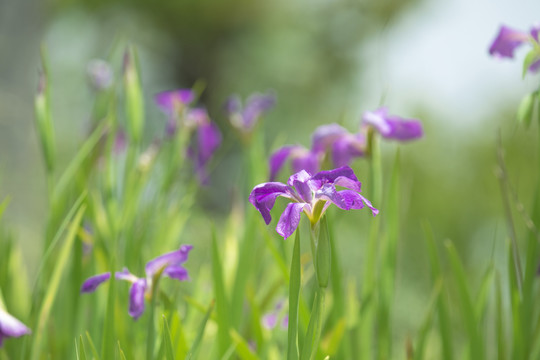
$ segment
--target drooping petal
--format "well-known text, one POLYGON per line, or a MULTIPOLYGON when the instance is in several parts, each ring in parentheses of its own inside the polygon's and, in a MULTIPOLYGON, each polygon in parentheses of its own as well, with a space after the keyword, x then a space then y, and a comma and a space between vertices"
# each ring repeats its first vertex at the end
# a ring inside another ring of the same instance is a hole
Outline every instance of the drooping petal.
POLYGON ((352 164, 351 163, 353 158, 363 156, 366 144, 365 135, 360 132, 356 134, 348 134, 345 136, 343 136, 335 141, 332 146, 332 160, 334 167, 340 167, 352 164))
POLYGON ((187 269, 180 265, 171 265, 164 269, 163 275, 164 275, 170 278, 176 279, 180 281, 185 281, 189 280, 189 275, 187 269))
POLYGON ((191 103, 195 98, 195 94, 193 90, 189 89, 181 89, 175 90, 162 92, 155 95, 154 99, 159 108, 166 113, 170 115, 176 113, 178 109, 191 103))
POLYGON ((195 163, 195 170, 201 183, 205 184, 208 180, 206 166, 210 159, 221 143, 221 133, 215 124, 211 122, 207 122, 199 125, 197 128, 197 140, 193 147, 195 149, 188 153, 195 163))
POLYGON ((423 132, 421 123, 415 119, 406 119, 388 114, 387 108, 383 107, 371 112, 365 112, 362 117, 363 123, 374 127, 383 137, 403 141, 416 139, 422 137, 423 132))
POLYGON ((330 148, 335 141, 348 134, 347 130, 341 126, 335 123, 323 125, 316 128, 316 129, 312 135, 312 145, 311 150, 314 152, 323 152, 330 148))
POLYGON ((83 293, 89 293, 95 291, 98 286, 104 282, 110 279, 111 274, 110 272, 106 272, 106 273, 99 274, 91 277, 84 281, 84 282, 81 287, 80 292, 83 293))
POLYGON ((243 113, 242 111, 243 127, 245 130, 249 130, 253 128, 256 122, 261 115, 272 108, 276 104, 276 99, 275 95, 271 93, 263 94, 255 93, 248 98, 243 113))
POLYGON ((309 205, 305 203, 289 203, 284 211, 281 216, 276 228, 277 233, 282 236, 286 239, 296 230, 299 224, 301 216, 301 213, 305 206, 309 205))
POLYGON ((0 309, 0 348, 4 338, 15 337, 19 337, 26 334, 30 334, 32 331, 21 322, 17 319, 2 309, 0 309))
POLYGON ((513 58, 514 50, 524 43, 528 41, 528 34, 505 26, 501 26, 499 31, 496 37, 491 45, 489 49, 489 53, 493 56, 511 58, 513 58))
POLYGON ((373 215, 374 216, 378 214, 379 210, 374 207, 369 200, 364 197, 356 192, 351 190, 343 190, 338 192, 343 200, 347 205, 348 209, 363 209, 364 205, 368 206, 371 210, 373 215))
POLYGON ((146 264, 145 269, 146 275, 149 277, 153 277, 157 272, 170 266, 180 265, 187 261, 189 254, 193 247, 192 245, 182 245, 178 250, 164 254, 151 260, 146 264))
POLYGON ((133 283, 130 289, 129 309, 128 311, 129 315, 133 317, 136 320, 141 316, 144 311, 145 307, 145 294, 147 286, 146 279, 139 279, 134 283, 133 283))
POLYGON ((277 175, 289 157, 291 153, 297 146, 293 145, 288 145, 280 148, 271 154, 269 161, 270 175, 269 177, 271 182, 275 181, 277 175))
POLYGON ((274 207, 275 199, 279 196, 290 198, 294 198, 293 197, 289 188, 287 185, 277 182, 268 182, 256 186, 252 191, 249 197, 250 202, 262 215, 264 220, 267 225, 271 222, 270 210, 274 207))

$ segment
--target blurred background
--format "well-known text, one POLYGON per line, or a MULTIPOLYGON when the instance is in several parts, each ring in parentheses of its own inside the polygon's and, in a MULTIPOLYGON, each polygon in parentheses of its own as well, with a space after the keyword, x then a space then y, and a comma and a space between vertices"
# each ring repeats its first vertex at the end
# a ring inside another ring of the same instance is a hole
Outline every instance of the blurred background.
MULTIPOLYGON (((208 0, 131 1, 97 0, 16 1, 0 0, 0 198, 11 197, 6 217, 16 237, 20 238, 28 264, 35 262, 47 216, 45 173, 34 124, 33 100, 37 84, 40 44, 46 46, 50 62, 52 105, 60 163, 65 165, 88 132, 94 92, 88 84, 86 70, 88 62, 97 58, 110 61, 117 79, 121 76, 121 52, 127 43, 137 48, 146 100, 148 142, 163 131, 165 118, 152 103, 152 96, 159 91, 192 86, 198 80, 207 84, 201 100, 224 134, 223 153, 215 169, 216 182, 207 190, 214 196, 205 196, 205 206, 217 216, 227 216, 229 205, 240 149, 221 108, 224 101, 233 92, 247 97, 251 92, 272 89, 279 99, 276 107, 264 120, 265 148, 269 151, 289 142, 309 146, 311 132, 322 123, 338 122, 352 131, 357 131, 362 112, 386 105, 393 114, 423 120, 425 139, 399 146, 402 166, 403 204, 396 313, 403 336, 407 336, 409 323, 423 315, 423 304, 417 297, 428 298, 430 284, 427 278, 428 261, 423 249, 422 219, 431 222, 437 240, 451 238, 457 245, 474 280, 492 257, 504 266, 506 233, 498 184, 494 174, 498 133, 502 138, 511 180, 519 198, 528 209, 535 179, 529 170, 537 159, 535 127, 527 130, 517 125, 515 113, 520 99, 538 85, 538 74, 521 79, 521 62, 527 50, 518 51, 515 61, 502 61, 489 57, 487 50, 502 23, 524 31, 540 21, 540 3, 536 0, 521 1, 503 0, 381 0, 285 1, 230 0, 221 2, 208 0)), ((339 242, 346 272, 352 275, 363 254, 363 243, 339 242)), ((339 224, 344 240, 362 232, 361 225, 369 219, 363 214, 361 223, 353 221, 355 214, 345 214, 339 224)), ((385 168, 389 174, 398 144, 383 143, 385 168)), ((360 171, 366 166, 358 159, 359 179, 369 188, 360 171)), ((516 222, 524 223, 518 213, 516 222)))

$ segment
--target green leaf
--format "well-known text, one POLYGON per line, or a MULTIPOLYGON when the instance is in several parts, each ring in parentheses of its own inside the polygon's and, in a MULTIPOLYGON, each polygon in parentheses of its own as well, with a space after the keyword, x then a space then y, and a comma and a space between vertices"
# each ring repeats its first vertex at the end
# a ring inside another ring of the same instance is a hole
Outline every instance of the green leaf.
POLYGON ((144 99, 139 74, 136 63, 136 53, 132 48, 128 48, 124 56, 124 76, 126 109, 127 121, 127 131, 131 140, 137 145, 141 140, 144 127, 144 99))
POLYGON ((82 336, 83 335, 80 335, 77 343, 77 340, 75 340, 75 344, 77 355, 77 360, 85 360, 88 358, 87 357, 82 336))
POLYGON ((496 281, 496 316, 497 352, 498 360, 507 360, 506 345, 507 338, 505 333, 506 331, 504 320, 503 304, 502 299, 501 280, 499 275, 497 272, 496 281))
POLYGON ((247 342, 240 334, 233 329, 230 329, 230 336, 236 346, 235 349, 237 355, 243 360, 257 360, 260 358, 251 351, 247 342))
POLYGON ((69 262, 69 258, 76 235, 86 208, 86 205, 81 205, 69 227, 67 234, 54 266, 53 270, 39 313, 37 325, 34 334, 35 334, 32 349, 32 359, 37 359, 39 358, 44 336, 47 334, 45 327, 48 321, 52 307, 57 296, 63 274, 69 262))
POLYGON ((202 341, 206 327, 206 326, 211 315, 214 309, 215 303, 215 301, 212 301, 206 312, 205 316, 202 321, 199 327, 199 330, 196 337, 194 342, 186 358, 188 360, 196 359, 198 351, 198 349, 202 341))
POLYGON ((488 295, 490 294, 490 290, 493 278, 494 271, 494 267, 492 263, 491 263, 484 274, 478 294, 476 298, 475 307, 476 316, 479 320, 483 319, 488 299, 488 295))
POLYGON ((76 173, 102 137, 107 124, 104 122, 99 125, 82 145, 76 155, 70 162, 62 174, 54 187, 53 198, 56 201, 63 195, 68 185, 72 183, 74 180, 76 173))
POLYGON ((225 292, 225 288, 223 280, 223 269, 221 263, 217 241, 217 237, 215 227, 212 230, 212 245, 211 249, 213 281, 214 285, 214 292, 216 299, 216 305, 218 324, 218 347, 220 356, 224 355, 228 348, 230 343, 230 338, 229 334, 230 324, 229 313, 230 309, 227 297, 225 292))
MULTIPOLYGON (((115 333, 115 310, 116 288, 116 284, 117 282, 114 275, 109 279, 109 286, 107 300, 107 305, 105 315, 105 321, 103 322, 102 339, 102 358, 106 359, 110 358, 115 351, 115 333)), ((114 256, 110 259, 110 269, 114 269, 116 260, 114 256)))
POLYGON ((294 360, 298 359, 297 330, 298 332, 298 318, 299 300, 301 281, 300 245, 300 231, 297 230, 296 232, 291 265, 289 285, 289 313, 287 359, 290 360, 294 360))
POLYGON ((435 311, 435 307, 441 294, 442 285, 443 281, 440 277, 436 282, 436 284, 433 289, 427 308, 426 314, 421 326, 419 333, 417 337, 416 346, 414 349, 414 360, 420 360, 424 359, 424 353, 426 345, 427 336, 431 327, 433 316, 435 311))
POLYGON ((526 95, 521 101, 518 108, 517 117, 519 123, 524 125, 528 128, 532 122, 533 114, 534 107, 537 100, 536 92, 526 95))
POLYGON ((117 343, 118 356, 120 359, 121 360, 127 360, 123 350, 122 350, 119 340, 117 343))
POLYGON ((164 346, 165 358, 167 360, 174 360, 175 358, 173 350, 173 344, 172 346, 171 336, 169 328, 166 317, 162 314, 162 346, 164 346))
POLYGON ((539 51, 536 47, 531 50, 530 50, 526 56, 523 64, 522 73, 522 77, 524 78, 527 73, 529 68, 534 62, 540 58, 540 53, 539 51))
POLYGON ((316 262, 316 273, 318 282, 320 287, 327 288, 330 276, 331 268, 331 248, 327 222, 326 216, 322 216, 324 217, 320 221, 320 228, 318 241, 317 245, 316 262))
MULTIPOLYGON (((452 330, 448 313, 448 307, 444 295, 441 290, 437 303, 437 308, 439 328, 439 332, 442 344, 442 359, 453 359, 452 334, 452 330)), ((423 228, 430 261, 433 285, 435 286, 439 278, 442 278, 440 259, 437 250, 432 230, 428 222, 423 220, 422 225, 423 228)))
POLYGON ((305 336, 302 350, 300 358, 302 360, 307 360, 311 359, 313 355, 317 353, 318 347, 318 343, 322 326, 322 322, 324 305, 325 289, 323 288, 318 288, 315 294, 315 298, 313 302, 313 306, 307 332, 305 336))
POLYGON ((483 339, 479 331, 478 321, 468 287, 467 282, 467 277, 462 263, 454 246, 450 241, 446 241, 445 244, 453 273, 457 283, 458 296, 460 301, 460 306, 465 324, 465 328, 468 336, 469 344, 470 359, 480 360, 484 358, 484 344, 483 339))
POLYGON ((86 331, 86 335, 92 355, 95 360, 99 360, 100 358, 100 357, 94 344, 89 333, 87 332, 86 331))

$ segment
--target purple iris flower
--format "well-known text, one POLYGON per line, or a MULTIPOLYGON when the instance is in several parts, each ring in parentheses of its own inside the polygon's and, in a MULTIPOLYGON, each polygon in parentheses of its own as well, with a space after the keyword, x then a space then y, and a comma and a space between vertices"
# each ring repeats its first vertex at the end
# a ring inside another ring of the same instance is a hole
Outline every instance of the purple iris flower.
POLYGON ((158 106, 168 117, 165 133, 171 138, 176 133, 180 116, 183 112, 195 99, 195 92, 191 89, 179 89, 175 90, 162 92, 155 95, 154 100, 158 106))
POLYGON ((31 333, 31 330, 28 328, 21 322, 7 312, 0 308, 0 347, 2 347, 3 341, 6 338, 15 337, 19 337, 31 333))
POLYGON ((350 167, 345 166, 334 170, 324 171, 311 175, 303 170, 291 176, 286 184, 278 182, 269 182, 258 185, 251 192, 249 200, 261 214, 267 225, 271 222, 270 211, 273 207, 278 196, 286 197, 291 200, 282 214, 276 228, 277 232, 286 239, 295 231, 299 224, 302 210, 306 214, 312 224, 316 224, 330 204, 334 204, 344 210, 360 209, 367 205, 375 216, 379 211, 372 206, 371 202, 360 194, 361 184, 350 167), (343 187, 347 190, 337 190, 336 186, 343 187))
POLYGON ((403 141, 416 139, 422 137, 423 131, 421 123, 415 119, 406 119, 393 115, 389 115, 386 107, 382 107, 372 112, 364 112, 362 119, 364 124, 374 128, 385 138, 403 141))
POLYGON ((304 170, 312 174, 320 170, 320 159, 318 154, 307 149, 300 145, 287 145, 278 149, 271 155, 269 160, 270 174, 270 181, 274 181, 277 175, 287 160, 290 159, 293 172, 297 172, 304 170))
POLYGON ((221 144, 221 134, 218 128, 210 119, 206 110, 202 108, 196 108, 188 111, 185 122, 186 121, 187 126, 196 128, 196 139, 192 145, 188 149, 188 157, 191 158, 194 163, 196 173, 200 181, 204 184, 208 182, 208 176, 206 166, 213 154, 221 144))
MULTIPOLYGON (((122 272, 115 272, 115 278, 119 280, 123 280, 131 282, 129 306, 129 315, 136 319, 141 316, 145 308, 145 296, 150 297, 153 290, 153 285, 156 280, 156 275, 163 275, 181 281, 185 281, 189 279, 188 271, 181 265, 188 260, 189 253, 192 248, 192 245, 182 245, 179 250, 162 255, 148 262, 145 268, 146 277, 140 278, 130 273, 126 267, 122 272)), ((95 291, 98 286, 110 279, 112 273, 108 272, 90 277, 81 285, 81 293, 89 293, 95 291)))
POLYGON ((156 103, 160 108, 164 112, 169 115, 173 115, 183 108, 191 103, 195 98, 195 92, 191 89, 177 89, 179 90, 174 90, 162 92, 155 95, 154 99, 156 103))
MULTIPOLYGON (((299 145, 286 145, 276 150, 270 157, 269 163, 270 171, 270 181, 274 181, 278 173, 281 169, 288 159, 290 159, 293 172, 297 172, 304 170, 311 174, 313 174, 320 170, 321 164, 325 156, 333 150, 334 144, 342 138, 350 135, 346 129, 337 124, 333 123, 320 126, 315 130, 312 136, 312 146, 309 150, 299 145)), ((346 162, 332 156, 334 167, 338 167, 349 164, 351 162, 346 162)), ((352 159, 352 152, 350 156, 352 159)))
POLYGON ((276 98, 274 94, 270 92, 265 94, 257 93, 252 94, 246 101, 245 107, 242 109, 241 99, 237 95, 233 95, 227 99, 224 105, 225 112, 226 112, 230 119, 231 124, 244 133, 248 133, 252 131, 258 120, 262 115, 273 107, 276 102, 276 98))
MULTIPOLYGON (((497 35, 490 47, 489 50, 490 55, 502 58, 514 58, 514 51, 523 44, 531 42, 531 40, 538 42, 539 40, 538 35, 540 30, 540 26, 532 27, 529 33, 513 29, 503 25, 501 26, 497 35)), ((540 69, 540 59, 538 59, 529 66, 529 70, 534 72, 540 69)))

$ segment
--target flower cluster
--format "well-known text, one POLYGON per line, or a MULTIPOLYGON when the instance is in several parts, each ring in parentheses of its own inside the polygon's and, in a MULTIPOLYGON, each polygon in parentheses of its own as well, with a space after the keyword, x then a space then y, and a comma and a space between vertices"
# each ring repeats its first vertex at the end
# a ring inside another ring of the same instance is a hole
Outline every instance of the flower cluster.
POLYGON ((196 135, 194 140, 187 150, 188 157, 193 161, 196 172, 201 183, 206 183, 208 179, 206 166, 213 154, 221 144, 221 134, 217 126, 211 120, 206 109, 201 107, 197 108, 190 108, 190 104, 194 101, 196 97, 192 89, 178 89, 180 90, 170 91, 160 93, 155 96, 155 101, 158 106, 168 117, 167 125, 165 130, 167 137, 174 137, 180 125, 187 132, 195 131, 196 135))
POLYGON ((30 329, 29 329, 22 323, 14 317, 5 311, 0 307, 0 347, 1 347, 5 338, 18 337, 31 333, 30 329))
POLYGON ((292 175, 286 184, 278 182, 269 182, 258 185, 252 191, 249 198, 250 203, 259 211, 267 225, 271 222, 270 211, 273 207, 277 197, 281 196, 291 200, 282 214, 275 230, 286 239, 295 231, 299 224, 302 211, 306 214, 312 224, 316 224, 330 204, 334 204, 341 209, 347 210, 356 209, 361 209, 365 206, 370 208, 374 216, 378 213, 369 200, 359 194, 361 188, 361 184, 350 167, 345 166, 334 170, 324 171, 311 175, 304 170, 292 175), (342 187, 347 190, 337 190, 336 186, 342 187))
POLYGON ((369 129, 375 129, 383 138, 405 141, 419 138, 423 135, 422 124, 417 119, 405 119, 394 115, 390 115, 384 106, 372 112, 364 112, 359 132, 352 134, 338 124, 329 124, 318 127, 312 135, 312 147, 308 149, 300 145, 288 145, 280 148, 272 154, 269 161, 270 175, 270 181, 274 181, 278 173, 289 158, 294 172, 305 170, 310 173, 314 173, 320 170, 325 156, 330 156, 334 168, 350 164, 354 158, 363 156, 367 150, 368 143, 367 138, 369 129))
MULTIPOLYGON (((514 51, 523 44, 528 43, 538 46, 540 46, 539 39, 540 26, 532 27, 528 33, 510 28, 506 26, 501 26, 497 35, 489 49, 489 53, 493 56, 503 58, 514 58, 514 51)), ((535 72, 540 69, 540 53, 533 62, 528 67, 528 71, 535 72)))
MULTIPOLYGON (((188 260, 189 253, 192 248, 192 245, 182 245, 180 249, 160 256, 148 262, 145 268, 146 277, 140 278, 130 273, 126 268, 121 272, 115 272, 115 278, 119 280, 124 280, 132 283, 130 290, 129 311, 129 315, 136 319, 141 316, 145 308, 145 296, 150 298, 153 291, 153 286, 161 275, 181 281, 189 280, 188 271, 181 265, 188 260)), ((95 291, 98 286, 111 278, 111 272, 100 274, 88 278, 81 287, 81 293, 89 293, 95 291)))

